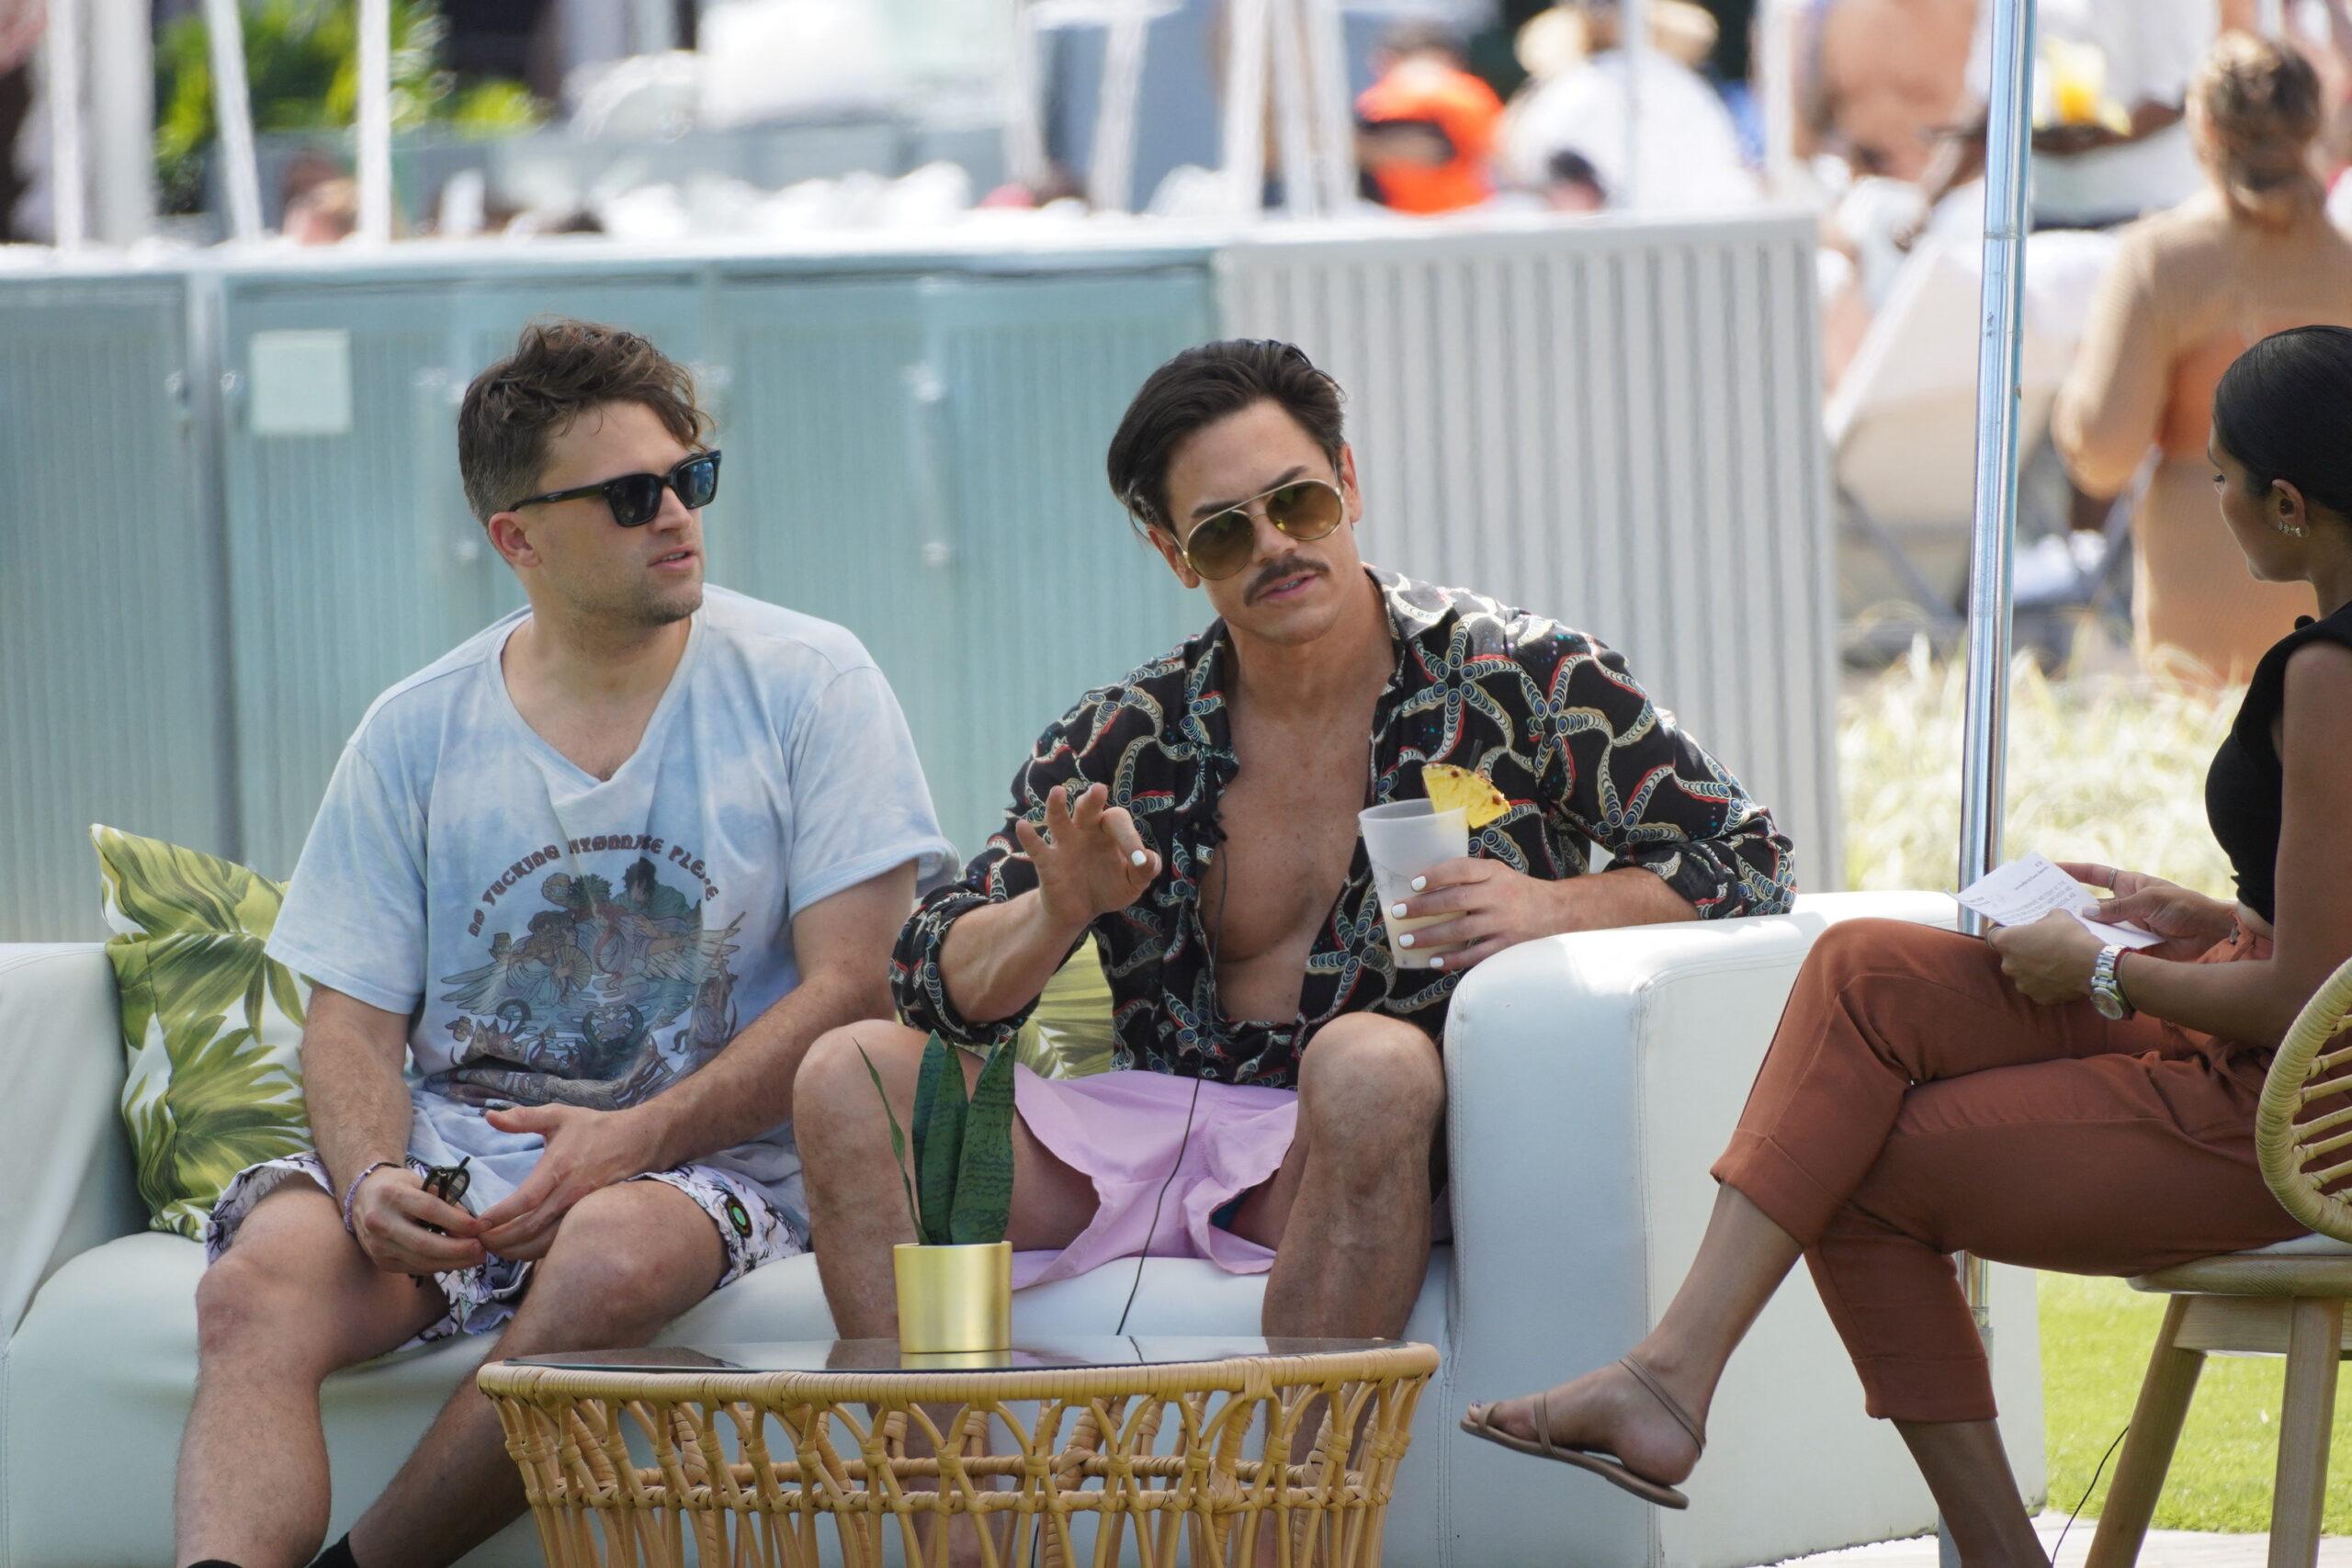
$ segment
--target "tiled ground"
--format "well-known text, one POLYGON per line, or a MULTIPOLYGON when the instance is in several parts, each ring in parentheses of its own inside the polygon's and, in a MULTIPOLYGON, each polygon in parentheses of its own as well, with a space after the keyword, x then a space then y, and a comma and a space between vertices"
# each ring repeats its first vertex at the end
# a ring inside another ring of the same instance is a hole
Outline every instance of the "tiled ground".
MULTIPOLYGON (((2138 1560, 2143 1568, 2258 1568, 2266 1562, 2267 1538, 2260 1535, 2233 1535, 2154 1531, 2149 1535, 2138 1560)), ((1795 1560, 1791 1568, 1939 1568, 1938 1543, 1932 1537, 1859 1548, 1795 1560)), ((2075 1568, 2085 1561, 2096 1522, 2086 1518, 2067 1533, 2058 1562, 2064 1568, 2075 1568)), ((2318 1559, 2323 1568, 2352 1568, 2352 1537, 2334 1537, 2324 1541, 2318 1559)), ((2045 1546, 2055 1544, 2065 1518, 2063 1514, 2044 1515, 2039 1522, 2045 1546)))

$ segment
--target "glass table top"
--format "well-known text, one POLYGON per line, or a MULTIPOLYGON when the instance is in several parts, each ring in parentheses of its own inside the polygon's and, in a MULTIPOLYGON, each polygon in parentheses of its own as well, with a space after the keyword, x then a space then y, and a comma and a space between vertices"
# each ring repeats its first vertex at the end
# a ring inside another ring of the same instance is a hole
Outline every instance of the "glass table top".
POLYGON ((1387 1339, 1269 1338, 1243 1337, 1061 1336, 1027 1338, 1006 1350, 920 1354, 902 1352, 896 1338, 818 1341, 784 1341, 652 1347, 531 1356, 514 1359, 510 1364, 568 1371, 695 1374, 749 1372, 936 1373, 945 1371, 1003 1372, 1194 1363, 1252 1357, 1291 1357, 1321 1354, 1358 1354, 1405 1343, 1387 1339))

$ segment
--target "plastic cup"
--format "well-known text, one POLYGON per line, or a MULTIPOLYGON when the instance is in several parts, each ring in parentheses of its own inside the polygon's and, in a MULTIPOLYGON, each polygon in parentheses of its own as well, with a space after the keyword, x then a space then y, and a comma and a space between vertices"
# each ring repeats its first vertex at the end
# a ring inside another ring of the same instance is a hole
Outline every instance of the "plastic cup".
POLYGON ((1452 920, 1455 916, 1420 917, 1400 919, 1392 913, 1395 904, 1412 897, 1411 879, 1443 863, 1468 855, 1466 816, 1461 807, 1439 812, 1428 799, 1410 799, 1374 807, 1360 813, 1359 820, 1393 957, 1398 967, 1431 967, 1429 959, 1412 948, 1399 946, 1400 934, 1452 920))

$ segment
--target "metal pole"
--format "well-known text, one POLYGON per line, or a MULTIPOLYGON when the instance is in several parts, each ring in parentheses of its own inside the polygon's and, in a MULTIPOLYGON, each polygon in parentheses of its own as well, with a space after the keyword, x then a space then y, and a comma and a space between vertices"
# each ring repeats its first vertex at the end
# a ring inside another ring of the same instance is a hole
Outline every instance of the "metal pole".
POLYGON ((153 136, 154 129, 153 27, 149 0, 85 0, 89 72, 87 146, 91 169, 90 227, 100 243, 127 245, 151 233, 154 226, 153 136))
POLYGON ((390 149, 390 61, 391 24, 390 0, 358 0, 358 27, 357 182, 359 189, 358 238, 372 243, 387 243, 391 236, 392 181, 390 149))
POLYGON ((1791 200, 1800 193, 1794 143, 1796 114, 1796 62, 1807 10, 1798 0, 1764 0, 1758 10, 1758 50, 1755 71, 1764 119, 1764 165, 1767 188, 1775 197, 1791 200))
POLYGON ((1265 167, 1263 135, 1271 0, 1234 0, 1228 8, 1222 135, 1223 171, 1230 213, 1238 220, 1254 219, 1262 212, 1265 167))
POLYGON ((1306 18, 1297 0, 1284 0, 1272 16, 1272 99, 1282 161, 1285 211, 1294 218, 1316 217, 1323 213, 1319 171, 1313 155, 1306 46, 1300 31, 1306 18))
MULTIPOLYGON (((1959 886, 1975 881, 1997 861, 2002 837, 2006 735, 2006 698, 2012 631, 2012 547, 2018 491, 2019 365, 2025 239, 2027 225, 2035 0, 1992 0, 1992 96, 1988 107, 1973 537, 1959 886)), ((1963 1276, 1969 1305, 1989 1354, 1992 1342, 1988 1272, 1983 1258, 1962 1257, 1963 1276)), ((1978 934, 1983 922, 1962 909, 1962 929, 1978 934)), ((1957 1561, 1949 1532, 1940 1530, 1946 1562, 1957 1561)))
POLYGON ((1020 0, 1014 13, 1011 52, 1004 82, 1006 108, 1004 141, 1007 178, 1037 188, 1047 178, 1049 164, 1045 143, 1041 107, 1042 37, 1033 4, 1020 0))
POLYGON ((1357 197, 1353 109, 1350 94, 1343 26, 1337 0, 1306 0, 1304 17, 1314 107, 1316 158, 1320 175, 1322 211, 1329 216, 1347 211, 1357 197))
POLYGON ((1638 172, 1641 102, 1640 86, 1643 62, 1650 46, 1647 0, 1623 0, 1620 10, 1620 50, 1625 64, 1624 88, 1625 108, 1623 168, 1620 178, 1620 189, 1607 193, 1610 206, 1629 209, 1635 205, 1641 183, 1638 172))
POLYGON ((1142 0, 1124 0, 1109 21, 1105 48, 1105 58, 1088 184, 1089 202, 1099 210, 1131 210, 1135 205, 1133 176, 1135 130, 1141 88, 1148 35, 1152 17, 1142 0))
MULTIPOLYGON (((2028 197, 2029 101, 2033 0, 1994 0, 1995 91, 1989 111, 1979 357, 1962 836, 1959 872, 1963 886, 1992 868, 2000 848, 2005 737, 2005 700, 2011 633, 2011 548, 2018 487, 2018 368, 2028 197)), ((1972 933, 1982 928, 1975 916, 1963 909, 1962 918, 1972 933)))
POLYGON ((79 0, 51 0, 45 43, 45 85, 51 115, 51 197, 52 242, 62 251, 78 250, 86 240, 86 171, 84 147, 83 80, 79 0))
POLYGON ((213 83, 218 150, 222 161, 232 238, 246 242, 257 240, 263 233, 242 19, 235 0, 206 0, 205 16, 213 83))
POLYGON ((632 0, 629 19, 630 49, 634 55, 662 54, 675 50, 678 44, 675 6, 668 0, 632 0))

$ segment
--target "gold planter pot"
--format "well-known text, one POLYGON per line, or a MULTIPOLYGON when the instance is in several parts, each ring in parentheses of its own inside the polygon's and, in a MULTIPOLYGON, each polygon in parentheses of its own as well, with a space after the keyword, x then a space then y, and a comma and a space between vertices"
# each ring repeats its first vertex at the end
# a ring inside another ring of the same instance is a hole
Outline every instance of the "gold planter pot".
POLYGON ((1011 1345, 1011 1246, 1003 1243, 941 1246, 899 1243, 894 1250, 899 1344, 903 1352, 916 1354, 1002 1350, 1011 1345))

